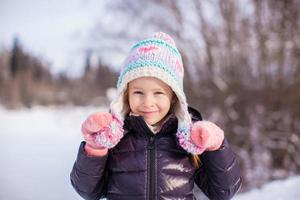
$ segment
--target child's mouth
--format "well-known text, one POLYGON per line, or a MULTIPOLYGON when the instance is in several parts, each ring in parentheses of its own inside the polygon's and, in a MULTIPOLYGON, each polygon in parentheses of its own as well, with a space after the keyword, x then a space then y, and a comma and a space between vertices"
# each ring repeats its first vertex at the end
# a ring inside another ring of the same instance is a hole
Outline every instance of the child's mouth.
POLYGON ((149 111, 145 112, 141 112, 142 115, 151 115, 157 113, 157 111, 149 111))

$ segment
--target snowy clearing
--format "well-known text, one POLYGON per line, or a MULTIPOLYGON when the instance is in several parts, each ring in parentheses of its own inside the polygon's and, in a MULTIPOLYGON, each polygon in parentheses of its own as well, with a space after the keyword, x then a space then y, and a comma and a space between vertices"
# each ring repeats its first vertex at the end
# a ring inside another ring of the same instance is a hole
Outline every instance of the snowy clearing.
MULTIPOLYGON (((97 111, 103 111, 107 110, 106 108, 84 107, 83 108, 77 107, 52 108, 36 107, 32 109, 24 109, 16 111, 10 111, 0 107, 0 157, 1 161, 0 182, 0 199, 7 200, 30 200, 39 199, 50 200, 81 199, 75 192, 70 183, 69 176, 77 151, 79 144, 82 139, 80 132, 80 126, 82 121, 91 113, 97 111)), ((260 189, 256 189, 244 194, 237 195, 233 200, 287 200, 285 199, 294 200, 299 199, 300 193, 299 189, 300 183, 300 176, 296 176, 284 181, 275 181, 264 186, 260 189)))

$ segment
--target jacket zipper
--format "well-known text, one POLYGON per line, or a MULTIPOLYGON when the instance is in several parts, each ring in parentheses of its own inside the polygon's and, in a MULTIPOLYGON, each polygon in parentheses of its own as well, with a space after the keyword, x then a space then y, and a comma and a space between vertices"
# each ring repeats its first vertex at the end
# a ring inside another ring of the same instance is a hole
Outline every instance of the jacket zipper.
POLYGON ((154 136, 151 136, 149 142, 148 147, 148 151, 150 156, 148 156, 148 163, 149 171, 148 175, 149 187, 149 191, 148 195, 149 200, 154 200, 155 198, 155 140, 154 136))

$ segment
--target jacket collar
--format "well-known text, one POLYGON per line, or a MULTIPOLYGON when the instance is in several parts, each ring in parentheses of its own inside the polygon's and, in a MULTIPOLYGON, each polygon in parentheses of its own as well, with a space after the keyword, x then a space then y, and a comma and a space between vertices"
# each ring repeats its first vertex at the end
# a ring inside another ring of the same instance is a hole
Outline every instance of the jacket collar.
MULTIPOLYGON (((133 132, 136 134, 145 134, 149 136, 153 136, 154 134, 148 126, 144 120, 142 116, 127 115, 124 122, 124 129, 125 129, 129 132, 133 132)), ((162 124, 160 130, 154 135, 167 134, 171 134, 169 133, 175 134, 177 130, 178 122, 176 117, 175 116, 171 116, 162 124)))
MULTIPOLYGON (((124 123, 124 128, 126 132, 130 132, 132 131, 137 134, 142 134, 146 133, 146 135, 150 136, 154 134, 152 132, 144 120, 142 116, 137 116, 128 114, 125 118, 124 123)), ((170 134, 176 134, 178 126, 178 121, 176 117, 175 116, 171 116, 163 123, 160 130, 157 134, 161 135, 162 133, 163 135, 170 134)), ((192 118, 193 122, 202 120, 202 116, 201 115, 197 110, 191 107, 188 107, 188 110, 192 118)))

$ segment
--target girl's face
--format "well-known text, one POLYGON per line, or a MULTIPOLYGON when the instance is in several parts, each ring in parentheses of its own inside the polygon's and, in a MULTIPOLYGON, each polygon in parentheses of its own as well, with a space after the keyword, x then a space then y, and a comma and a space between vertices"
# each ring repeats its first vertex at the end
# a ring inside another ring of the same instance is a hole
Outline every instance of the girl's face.
POLYGON ((161 121, 168 113, 170 109, 173 93, 170 87, 159 79, 151 77, 142 77, 129 82, 128 89, 128 95, 129 105, 132 112, 137 115, 143 116, 144 119, 148 124, 153 125, 161 121))

